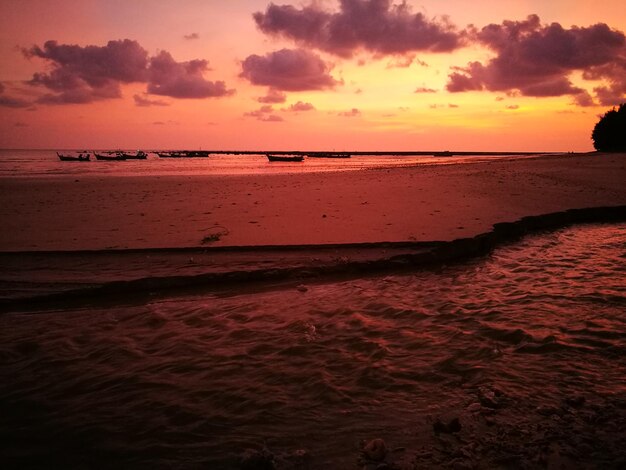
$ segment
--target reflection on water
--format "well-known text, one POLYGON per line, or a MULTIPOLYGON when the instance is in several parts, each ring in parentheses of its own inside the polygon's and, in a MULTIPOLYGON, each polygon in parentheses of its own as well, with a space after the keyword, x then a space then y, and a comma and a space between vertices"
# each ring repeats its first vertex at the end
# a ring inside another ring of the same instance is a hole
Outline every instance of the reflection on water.
MULTIPOLYGON (((276 453, 305 448, 311 456, 311 468, 355 468, 359 439, 377 437, 412 450, 433 445, 432 421, 441 415, 461 416, 465 441, 494 434, 492 446, 516 440, 548 439, 548 428, 560 437, 561 458, 566 462, 603 461, 622 449, 610 439, 624 439, 616 425, 626 423, 626 224, 577 227, 530 237, 514 246, 499 249, 488 258, 433 271, 295 286, 285 285, 259 291, 203 294, 160 300, 146 305, 39 314, 4 315, 0 320, 0 437, 8 450, 8 462, 48 463, 67 468, 115 465, 152 468, 235 468, 239 453, 265 444, 276 453), (582 396, 586 400, 580 415, 558 407, 582 396), (500 403, 493 407, 485 390, 496 390, 500 403), (493 414, 470 414, 482 406, 493 414)), ((472 463, 498 467, 484 445, 472 449, 472 463)))

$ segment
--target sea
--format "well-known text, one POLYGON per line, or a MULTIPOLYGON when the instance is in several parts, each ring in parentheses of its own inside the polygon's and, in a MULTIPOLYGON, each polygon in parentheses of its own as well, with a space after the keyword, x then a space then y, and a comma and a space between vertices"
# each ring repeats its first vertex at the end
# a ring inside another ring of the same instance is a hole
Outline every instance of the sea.
POLYGON ((305 162, 269 162, 265 153, 255 154, 212 154, 206 158, 160 158, 153 152, 148 153, 148 160, 106 161, 97 161, 90 150, 91 161, 83 162, 64 162, 59 160, 56 153, 78 155, 83 150, 67 149, 0 149, 0 177, 41 177, 97 175, 125 176, 148 175, 156 176, 177 175, 223 175, 299 173, 360 170, 372 168, 424 165, 440 165, 524 158, 529 158, 545 154, 523 155, 518 154, 464 155, 441 156, 423 155, 406 156, 402 155, 355 155, 350 158, 305 158, 305 162))
MULTIPOLYGON (((280 469, 565 468, 624 468, 626 461, 626 223, 580 225, 530 235, 481 257, 449 265, 328 278, 232 285, 218 290, 200 287, 139 298, 117 298, 0 314, 0 467, 27 469, 280 469)), ((30 171, 44 177, 84 172, 124 175, 148 167, 157 174, 282 171, 261 156, 219 156, 185 162, 150 159, 144 162, 59 162, 52 151, 4 151, 0 158, 0 174, 19 177, 30 171)), ((299 164, 303 172, 313 165, 372 166, 381 156, 299 164)), ((427 164, 435 157, 416 157, 410 164, 427 164)))

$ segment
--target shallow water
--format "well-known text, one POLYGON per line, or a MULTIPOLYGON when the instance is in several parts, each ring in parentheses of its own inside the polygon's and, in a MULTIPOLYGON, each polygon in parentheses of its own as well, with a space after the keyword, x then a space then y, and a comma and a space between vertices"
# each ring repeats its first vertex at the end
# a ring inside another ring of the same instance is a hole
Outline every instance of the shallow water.
MULTIPOLYGON (((236 468, 239 455, 247 448, 266 446, 278 455, 306 448, 312 468, 355 468, 360 440, 379 436, 393 446, 428 450, 439 444, 432 435, 432 421, 441 416, 462 416, 464 442, 492 433, 500 441, 520 439, 507 434, 513 427, 532 436, 549 427, 561 438, 561 458, 599 469, 624 456, 624 433, 615 431, 626 415, 626 224, 583 226, 528 237, 517 244, 498 249, 487 258, 435 270, 300 285, 284 284, 211 294, 197 292, 143 304, 42 313, 3 315, 0 319, 0 440, 5 446, 5 462, 54 467, 236 468), (611 410, 602 427, 573 414, 543 413, 578 395, 586 398, 585 410, 611 410), (502 407, 491 419, 467 413, 486 387, 502 396, 502 407)), ((486 467, 494 463, 485 448, 471 457, 486 467)), ((423 468, 435 466, 434 456, 423 468)))
MULTIPOLYGON (((533 158, 533 156, 505 155, 486 155, 437 157, 429 156, 357 155, 347 159, 306 158, 304 162, 269 162, 264 154, 241 155, 213 154, 208 158, 160 159, 153 153, 148 153, 148 160, 110 161, 96 161, 92 154, 91 161, 83 162, 62 162, 57 158, 55 150, 14 150, 0 149, 0 177, 46 177, 95 175, 104 176, 225 175, 301 173, 336 171, 349 171, 385 167, 396 167, 420 165, 438 165, 524 158, 533 158)), ((69 153, 75 155, 82 151, 73 151, 59 150, 60 153, 69 153)))

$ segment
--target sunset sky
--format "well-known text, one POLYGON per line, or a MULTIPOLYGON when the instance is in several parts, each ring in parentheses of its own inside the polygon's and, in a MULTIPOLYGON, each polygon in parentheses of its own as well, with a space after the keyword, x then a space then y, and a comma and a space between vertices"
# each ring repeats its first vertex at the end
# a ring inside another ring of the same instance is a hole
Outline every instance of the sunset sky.
POLYGON ((574 1, 411 0, 406 2, 386 0, 297 1, 237 0, 18 0, 0 2, 0 148, 160 148, 346 150, 415 150, 592 151, 590 133, 599 115, 626 99, 626 9, 622 0, 574 1))

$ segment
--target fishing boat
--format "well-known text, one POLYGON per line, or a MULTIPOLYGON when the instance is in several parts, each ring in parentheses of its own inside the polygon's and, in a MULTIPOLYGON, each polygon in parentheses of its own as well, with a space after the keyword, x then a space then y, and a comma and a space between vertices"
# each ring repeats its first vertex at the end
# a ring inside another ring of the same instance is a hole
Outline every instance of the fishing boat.
POLYGON ((121 152, 109 152, 99 153, 93 152, 95 157, 96 157, 96 160, 105 161, 122 161, 126 160, 126 159, 121 152))
POLYGON ((142 151, 138 151, 137 153, 119 152, 117 152, 117 155, 121 155, 125 160, 143 160, 147 159, 147 153, 142 151))
POLYGON ((210 152, 198 150, 199 151, 186 151, 182 153, 184 153, 184 157, 191 158, 204 158, 209 157, 210 152))
POLYGON ((179 152, 155 152, 159 158, 181 158, 182 156, 183 155, 179 152))
POLYGON ((279 155, 267 154, 266 156, 270 162, 301 162, 305 159, 303 155, 279 155))
POLYGON ((81 153, 77 156, 61 154, 57 152, 57 154, 58 158, 62 161, 89 161, 90 157, 89 153, 81 153))

